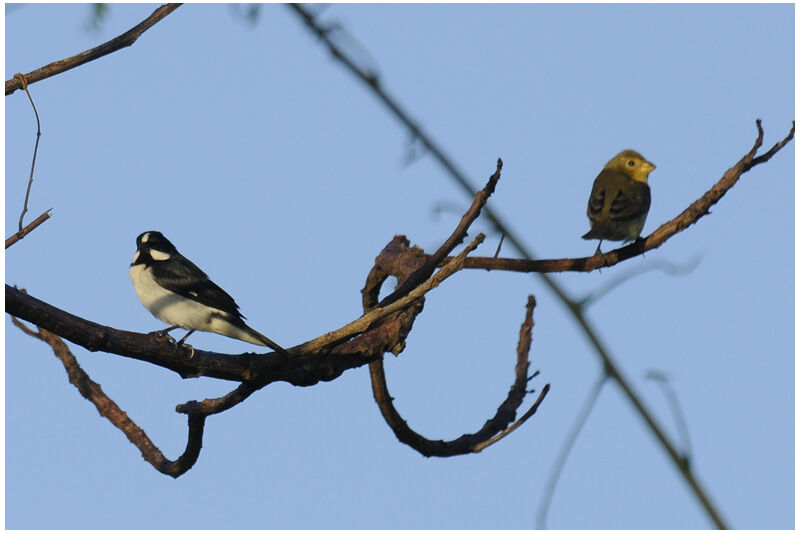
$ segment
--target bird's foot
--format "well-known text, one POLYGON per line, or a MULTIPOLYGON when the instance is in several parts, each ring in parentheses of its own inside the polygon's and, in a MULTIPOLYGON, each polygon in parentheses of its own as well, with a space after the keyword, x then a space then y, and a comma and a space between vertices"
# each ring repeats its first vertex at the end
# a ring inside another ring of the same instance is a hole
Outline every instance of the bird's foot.
POLYGON ((602 242, 601 240, 592 258, 599 256, 601 257, 603 262, 602 266, 608 266, 609 264, 607 259, 603 252, 601 250, 601 246, 602 242))
POLYGON ((156 330, 149 333, 148 335, 155 335, 160 338, 166 337, 170 342, 174 344, 176 342, 174 338, 168 333, 176 328, 172 327, 161 330, 156 330))

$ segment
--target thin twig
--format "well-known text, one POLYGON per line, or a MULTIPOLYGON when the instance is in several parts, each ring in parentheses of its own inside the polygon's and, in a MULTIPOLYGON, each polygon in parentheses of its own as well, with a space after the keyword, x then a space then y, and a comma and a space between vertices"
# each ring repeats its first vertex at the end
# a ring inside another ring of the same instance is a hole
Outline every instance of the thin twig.
MULTIPOLYGON (((765 153, 753 159, 751 163, 749 164, 748 169, 767 161, 776 153, 786 145, 793 137, 795 130, 795 121, 792 121, 792 127, 789 133, 785 138, 774 145, 765 153)), ((760 125, 760 119, 758 122, 760 125)))
POLYGON ((51 215, 52 207, 35 219, 20 231, 12 235, 5 240, 5 248, 7 249, 27 235, 37 227, 53 216, 51 215))
POLYGON ((568 457, 598 398, 603 386, 609 377, 607 373, 603 372, 590 391, 583 406, 565 439, 561 447, 560 452, 554 463, 544 489, 537 513, 537 529, 546 529, 546 523, 547 513, 555 491, 556 485, 568 457))
MULTIPOLYGON (((166 4, 156 9, 149 17, 126 32, 96 47, 67 58, 52 62, 42 67, 24 75, 28 84, 34 83, 66 71, 114 52, 120 49, 131 45, 147 30, 180 6, 182 4, 166 4)), ((22 83, 16 76, 5 82, 5 94, 9 95, 23 87, 22 83)))
POLYGON ((696 256, 683 265, 675 264, 669 261, 656 259, 636 266, 621 273, 607 283, 588 295, 578 301, 585 308, 594 303, 613 290, 635 277, 648 272, 656 270, 660 270, 668 275, 675 276, 682 276, 687 275, 693 271, 700 263, 700 257, 696 256))
POLYGON ((495 253, 493 257, 496 258, 498 257, 502 247, 503 241, 504 243, 505 235, 501 233, 501 237, 499 242, 495 253))
POLYGON ((37 132, 28 184, 23 207, 19 220, 19 226, 18 233, 21 234, 23 230, 23 219, 25 214, 28 210, 28 203, 34 176, 34 172, 36 159, 41 132, 39 115, 31 95, 28 89, 28 84, 26 78, 23 74, 18 73, 14 75, 14 79, 19 79, 21 84, 27 95, 34 111, 37 124, 37 132))
POLYGON ((683 444, 683 457, 688 467, 692 456, 691 449, 691 442, 687 422, 680 405, 677 394, 672 387, 667 376, 662 372, 655 370, 650 370, 645 377, 658 383, 663 392, 669 406, 674 419, 683 444))

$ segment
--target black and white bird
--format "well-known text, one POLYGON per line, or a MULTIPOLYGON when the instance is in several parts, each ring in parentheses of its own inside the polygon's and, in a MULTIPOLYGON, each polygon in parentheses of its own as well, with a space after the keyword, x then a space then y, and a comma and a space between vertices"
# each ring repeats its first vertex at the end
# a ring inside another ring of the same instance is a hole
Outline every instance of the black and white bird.
POLYGON ((183 343, 195 330, 209 331, 258 345, 266 346, 288 356, 288 352, 265 336, 246 325, 234 299, 214 282, 197 266, 178 252, 174 245, 158 231, 147 231, 136 237, 137 249, 130 267, 129 274, 140 302, 157 318, 172 326, 161 331, 165 333, 177 328, 190 330, 177 344, 183 343))

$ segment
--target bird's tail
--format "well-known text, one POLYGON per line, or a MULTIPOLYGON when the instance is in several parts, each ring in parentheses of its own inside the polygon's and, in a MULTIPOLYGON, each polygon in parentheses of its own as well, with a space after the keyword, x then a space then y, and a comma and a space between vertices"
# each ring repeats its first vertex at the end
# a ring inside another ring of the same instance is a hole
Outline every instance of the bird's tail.
POLYGON ((290 353, 279 345, 262 334, 245 324, 244 327, 240 327, 240 329, 243 334, 240 338, 240 340, 268 347, 282 354, 287 357, 292 357, 290 353))
POLYGON ((611 233, 611 228, 606 224, 602 222, 596 222, 592 227, 582 238, 586 240, 597 239, 603 239, 611 233))

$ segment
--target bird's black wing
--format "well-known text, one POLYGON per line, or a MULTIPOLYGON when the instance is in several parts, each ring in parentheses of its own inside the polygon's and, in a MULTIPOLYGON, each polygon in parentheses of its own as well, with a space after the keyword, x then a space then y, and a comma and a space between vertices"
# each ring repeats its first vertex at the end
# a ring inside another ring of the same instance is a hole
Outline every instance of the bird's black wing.
POLYGON ((208 306, 225 312, 235 317, 243 318, 233 298, 221 288, 209 279, 203 271, 193 263, 181 255, 175 254, 167 261, 154 261, 151 266, 156 283, 170 291, 208 306))
POLYGON ((646 215, 649 209, 651 201, 650 188, 646 183, 637 182, 631 180, 625 191, 621 190, 616 191, 616 194, 610 204, 608 215, 610 220, 623 222, 629 220, 634 220, 646 215))
POLYGON ((588 203, 587 210, 587 215, 591 222, 595 220, 601 215, 605 204, 606 185, 603 174, 602 172, 594 182, 588 203))

